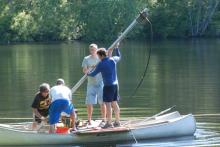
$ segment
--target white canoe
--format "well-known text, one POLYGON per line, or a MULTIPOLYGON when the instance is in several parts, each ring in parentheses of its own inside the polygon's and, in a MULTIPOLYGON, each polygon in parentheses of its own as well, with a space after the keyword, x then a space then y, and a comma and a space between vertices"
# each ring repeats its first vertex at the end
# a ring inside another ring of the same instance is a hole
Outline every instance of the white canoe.
POLYGON ((138 119, 130 121, 125 121, 123 127, 108 129, 99 129, 81 130, 77 131, 79 132, 64 134, 59 134, 39 133, 39 132, 27 129, 23 129, 26 127, 18 127, 21 126, 25 126, 25 123, 15 124, 0 124, 0 145, 37 145, 68 144, 76 145, 77 144, 83 144, 101 142, 108 142, 127 141, 136 139, 139 140, 147 139, 166 138, 170 137, 191 136, 195 134, 196 128, 196 122, 194 117, 192 114, 184 115, 180 115, 178 111, 170 113, 160 116, 156 117, 150 120, 146 119, 138 119))

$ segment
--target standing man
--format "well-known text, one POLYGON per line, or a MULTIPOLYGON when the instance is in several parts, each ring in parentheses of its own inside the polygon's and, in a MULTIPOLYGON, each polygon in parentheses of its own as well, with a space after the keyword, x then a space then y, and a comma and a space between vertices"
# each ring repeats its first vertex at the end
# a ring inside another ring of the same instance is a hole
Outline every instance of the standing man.
POLYGON ((50 133, 55 133, 55 124, 59 122, 59 117, 60 119, 61 112, 64 112, 70 115, 72 130, 72 131, 76 130, 75 125, 75 114, 74 107, 72 103, 72 93, 70 89, 66 86, 65 87, 65 83, 63 79, 58 79, 56 83, 56 86, 52 87, 50 91, 51 99, 52 97, 52 102, 49 111, 50 118, 49 116, 50 129, 50 133))
POLYGON ((45 83, 44 83, 40 85, 39 90, 35 96, 34 100, 32 104, 33 118, 33 126, 32 124, 33 129, 35 129, 37 125, 37 124, 41 123, 41 122, 46 120, 49 112, 48 113, 49 109, 49 106, 51 101, 49 97, 49 92, 50 88, 49 84, 45 83))
MULTIPOLYGON (((103 102, 103 82, 101 74, 97 74, 96 76, 92 77, 88 77, 87 87, 86 102, 85 102, 87 106, 88 124, 88 125, 92 125, 91 124, 93 109, 93 105, 98 103, 100 104, 100 108, 102 120, 104 123, 106 116, 106 107, 104 103, 103 102)), ((96 53, 97 49, 97 45, 95 44, 90 44, 89 49, 90 55, 86 56, 83 61, 82 64, 83 72, 86 74, 97 65, 98 62, 100 61, 96 53)))
POLYGON ((108 52, 108 57, 106 51, 104 48, 100 48, 97 52, 97 54, 100 60, 101 60, 96 67, 92 72, 88 73, 88 76, 94 77, 95 76, 99 73, 103 74, 102 75, 103 80, 104 84, 103 93, 103 101, 104 101, 106 105, 107 115, 107 121, 103 128, 107 128, 112 127, 112 108, 113 108, 115 115, 115 122, 113 123, 114 127, 119 127, 120 125, 120 109, 118 103, 117 104, 118 98, 118 83, 117 74, 116 63, 120 60, 121 56, 118 47, 114 50, 116 50, 116 56, 111 57, 111 52, 112 54, 113 49, 109 49, 108 52))

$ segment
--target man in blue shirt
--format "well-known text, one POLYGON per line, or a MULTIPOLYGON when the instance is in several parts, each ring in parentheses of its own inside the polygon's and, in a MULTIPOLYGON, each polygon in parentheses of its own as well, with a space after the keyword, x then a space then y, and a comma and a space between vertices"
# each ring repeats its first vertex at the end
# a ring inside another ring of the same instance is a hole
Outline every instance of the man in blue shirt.
POLYGON ((101 73, 103 80, 104 84, 103 91, 103 101, 104 101, 106 105, 107 117, 107 121, 104 127, 102 128, 107 128, 112 127, 112 123, 111 125, 112 119, 112 108, 113 108, 115 115, 115 122, 113 123, 114 127, 116 127, 120 126, 120 109, 118 103, 117 104, 118 98, 118 82, 116 65, 118 61, 119 61, 121 57, 120 52, 118 48, 115 49, 116 53, 116 56, 111 57, 111 53, 113 52, 113 49, 109 49, 108 52, 108 57, 106 51, 104 48, 100 48, 97 52, 98 58, 99 56, 100 61, 92 72, 88 73, 88 76, 92 76, 93 77, 97 75, 99 73, 101 73))

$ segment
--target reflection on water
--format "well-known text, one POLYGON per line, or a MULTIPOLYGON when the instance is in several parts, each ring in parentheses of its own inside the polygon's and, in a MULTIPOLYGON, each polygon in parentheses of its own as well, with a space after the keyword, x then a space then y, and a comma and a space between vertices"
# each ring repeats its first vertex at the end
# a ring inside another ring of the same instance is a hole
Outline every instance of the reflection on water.
MULTIPOLYGON (((203 39, 201 40, 170 40, 154 42, 149 69, 142 85, 133 99, 129 97, 132 93, 140 78, 144 69, 146 60, 145 55, 148 51, 148 44, 141 42, 123 42, 121 45, 122 59, 118 65, 118 74, 120 85, 120 93, 121 97, 120 104, 122 117, 143 117, 150 116, 173 105, 177 105, 176 110, 183 114, 191 113, 200 115, 196 116, 198 128, 194 138, 189 138, 149 141, 142 141, 137 144, 117 144, 117 146, 188 146, 214 144, 220 144, 219 125, 220 120, 217 120, 218 116, 201 115, 202 114, 220 114, 220 103, 219 99, 220 95, 220 48, 220 40, 216 39, 208 40, 203 39)), ((60 77, 64 78, 68 86, 71 87, 83 76, 81 66, 82 58, 88 54, 88 47, 89 43, 85 43, 73 42, 75 43, 29 44, 5 45, 0 45, 0 79, 1 83, 0 102, 0 118, 11 117, 32 117, 30 105, 39 85, 43 82, 47 82, 51 85, 55 85, 55 80, 60 77)), ((86 118, 85 99, 85 94, 86 84, 83 84, 80 88, 74 95, 74 102, 79 111, 79 118, 86 118)), ((99 113, 98 106, 95 107, 94 117, 99 117, 99 113)), ((108 46, 108 44, 101 44, 98 46, 108 46)))

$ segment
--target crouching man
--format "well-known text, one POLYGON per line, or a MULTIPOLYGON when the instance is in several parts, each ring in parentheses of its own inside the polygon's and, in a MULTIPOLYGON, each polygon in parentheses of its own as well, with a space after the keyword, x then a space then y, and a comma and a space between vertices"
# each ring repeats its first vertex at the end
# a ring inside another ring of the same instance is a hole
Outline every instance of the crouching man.
POLYGON ((56 123, 58 123, 62 112, 69 114, 72 121, 71 122, 72 129, 70 130, 72 131, 76 130, 75 125, 75 114, 74 107, 72 103, 72 93, 70 89, 66 86, 65 87, 65 83, 63 79, 58 79, 56 85, 57 86, 52 87, 50 91, 50 93, 52 101, 49 111, 49 113, 50 133, 55 133, 55 127, 56 123))
POLYGON ((47 121, 49 106, 51 101, 49 96, 49 92, 50 88, 49 84, 45 83, 44 83, 39 86, 39 90, 36 94, 33 102, 31 106, 32 107, 33 115, 33 123, 32 128, 35 129, 37 128, 37 124, 38 125, 43 121, 47 121))

